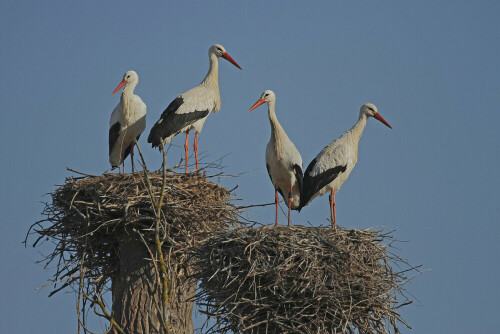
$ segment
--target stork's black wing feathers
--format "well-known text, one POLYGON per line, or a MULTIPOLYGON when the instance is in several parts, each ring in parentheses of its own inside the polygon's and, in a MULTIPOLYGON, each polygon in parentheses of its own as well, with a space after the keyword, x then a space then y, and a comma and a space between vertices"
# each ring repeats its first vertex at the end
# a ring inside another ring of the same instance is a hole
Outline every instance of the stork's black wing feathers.
POLYGON ((309 175, 315 165, 317 161, 317 158, 314 158, 307 167, 305 172, 304 174, 304 178, 307 175, 309 175))
POLYGON ((311 198, 319 191, 324 187, 337 178, 339 174, 345 172, 347 165, 340 166, 336 166, 325 171, 319 174, 314 176, 310 176, 310 172, 316 163, 316 158, 308 166, 304 175, 303 184, 303 191, 301 194, 300 208, 304 207, 311 198))
POLYGON ((182 96, 178 96, 169 104, 162 114, 160 118, 166 119, 165 118, 169 115, 175 113, 184 102, 184 98, 182 96))
POLYGON ((118 139, 119 137, 121 127, 119 122, 116 122, 110 127, 109 132, 109 154, 110 156, 114 145, 118 139))
POLYGON ((168 106, 161 115, 160 120, 156 122, 152 128, 148 137, 148 143, 152 143, 152 147, 157 147, 161 144, 162 140, 178 133, 184 128, 205 117, 209 114, 209 109, 200 111, 196 110, 191 112, 178 114, 176 112, 184 102, 183 96, 177 96, 168 106))

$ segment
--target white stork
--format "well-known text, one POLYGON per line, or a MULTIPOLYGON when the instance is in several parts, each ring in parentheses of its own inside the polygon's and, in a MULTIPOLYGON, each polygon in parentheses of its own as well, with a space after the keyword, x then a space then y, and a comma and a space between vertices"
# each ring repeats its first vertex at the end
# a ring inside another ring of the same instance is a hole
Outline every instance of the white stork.
MULTIPOLYGON (((113 169, 122 164, 129 154, 131 155, 132 169, 132 174, 134 171, 133 154, 134 140, 138 140, 141 134, 144 130, 146 126, 146 105, 139 96, 134 94, 134 90, 139 80, 136 71, 129 71, 124 74, 122 82, 117 87, 112 94, 114 94, 124 86, 124 88, 119 103, 115 108, 110 118, 109 131, 109 161, 113 169)), ((123 173, 125 173, 125 168, 123 163, 123 173)))
POLYGON ((241 70, 241 67, 234 61, 220 44, 215 44, 209 48, 210 67, 208 72, 203 81, 197 86, 177 96, 167 107, 159 119, 152 128, 148 137, 148 141, 154 147, 164 145, 180 132, 186 132, 185 149, 185 171, 187 174, 188 168, 188 152, 189 148, 188 144, 189 132, 191 129, 195 130, 194 148, 196 161, 196 169, 199 169, 198 162, 198 133, 202 131, 203 126, 206 119, 211 112, 217 112, 221 106, 218 79, 218 58, 222 57, 230 62, 241 70))
POLYGON ((335 195, 347 178, 353 169, 357 161, 358 153, 358 144, 368 118, 373 117, 392 129, 392 127, 380 116, 375 105, 369 103, 361 106, 358 120, 354 127, 347 131, 340 137, 324 148, 309 165, 304 174, 304 182, 302 195, 299 210, 306 205, 313 199, 330 191, 330 209, 332 228, 334 228, 336 223, 335 204, 335 195))
POLYGON ((267 171, 272 182, 275 188, 275 204, 276 208, 275 227, 278 223, 277 219, 278 213, 278 190, 285 201, 288 199, 288 226, 290 226, 290 209, 296 210, 299 208, 302 189, 303 175, 303 167, 301 155, 278 121, 275 112, 275 103, 276 97, 274 92, 267 89, 249 110, 251 111, 264 103, 268 103, 268 113, 271 129, 271 136, 266 148, 265 158, 267 171))

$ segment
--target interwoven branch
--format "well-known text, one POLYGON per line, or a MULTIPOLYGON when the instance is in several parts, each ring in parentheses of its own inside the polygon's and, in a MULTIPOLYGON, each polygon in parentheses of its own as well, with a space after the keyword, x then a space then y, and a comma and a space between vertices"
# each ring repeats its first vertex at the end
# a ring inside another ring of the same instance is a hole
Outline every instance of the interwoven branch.
POLYGON ((387 241, 391 242, 391 234, 372 230, 352 230, 296 227, 283 227, 239 228, 216 233, 196 250, 200 271, 197 276, 200 281, 200 292, 197 297, 199 305, 203 306, 202 312, 217 319, 215 326, 207 329, 206 333, 383 333, 398 332, 397 322, 406 324, 396 311, 397 307, 410 302, 403 293, 402 286, 406 281, 408 272, 394 271, 399 266, 412 271, 416 269, 410 266, 402 259, 388 251, 387 241))
POLYGON ((164 292, 163 298, 168 300, 166 285, 167 276, 166 259, 159 261, 159 255, 169 254, 169 260, 181 265, 191 260, 186 250, 209 236, 211 232, 223 229, 237 220, 236 207, 230 203, 232 196, 228 190, 212 182, 206 177, 200 174, 154 173, 145 172, 146 177, 141 173, 123 175, 119 174, 105 174, 101 176, 70 177, 50 194, 52 198, 51 202, 45 204, 44 219, 34 224, 30 229, 29 235, 36 238, 32 246, 49 240, 53 245, 52 252, 38 262, 56 269, 51 281, 53 288, 51 295, 65 289, 72 289, 80 295, 78 299, 83 307, 86 300, 94 300, 96 296, 101 296, 109 290, 110 279, 119 272, 119 240, 125 236, 139 240, 157 251, 155 260, 163 273, 162 284, 164 292), (156 208, 152 203, 151 198, 156 199, 156 208), (147 183, 151 184, 149 194, 147 183), (156 249, 159 244, 162 251, 156 249), (82 294, 88 295, 81 299, 82 294), (159 229, 163 233, 156 233, 159 229))

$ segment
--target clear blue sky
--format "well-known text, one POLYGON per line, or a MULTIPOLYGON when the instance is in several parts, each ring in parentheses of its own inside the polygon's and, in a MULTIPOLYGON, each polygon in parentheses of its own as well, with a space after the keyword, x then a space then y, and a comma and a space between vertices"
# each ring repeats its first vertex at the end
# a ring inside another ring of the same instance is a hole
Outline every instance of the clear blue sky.
MULTIPOLYGON (((229 187, 239 183, 237 194, 244 204, 272 202, 274 194, 264 163, 264 151, 270 132, 265 106, 250 113, 246 112, 265 89, 273 89, 277 95, 276 116, 302 155, 305 167, 324 146, 355 124, 361 104, 372 101, 395 130, 391 130, 375 120, 369 120, 360 143, 358 164, 337 196, 337 217, 340 225, 350 228, 385 226, 395 230, 396 239, 408 241, 399 245, 401 255, 428 270, 405 287, 419 300, 403 310, 403 316, 414 327, 413 333, 493 333, 498 327, 500 288, 497 280, 500 275, 499 155, 500 40, 499 1, 362 1, 356 2, 252 1, 128 2, 73 2, 4 0, 0 5, 0 139, 2 162, 0 260, 1 264, 0 331, 6 333, 76 333, 75 297, 71 292, 47 298, 50 289, 34 290, 53 274, 34 263, 43 249, 24 248, 21 243, 30 224, 41 218, 43 195, 65 181, 67 167, 98 175, 108 169, 108 120, 120 97, 110 95, 126 70, 134 69, 141 79, 136 90, 148 106, 147 131, 174 96, 198 84, 208 70, 208 46, 219 42, 245 70, 241 71, 222 59, 220 68, 221 112, 210 116, 199 139, 204 164, 228 154, 224 161, 226 173, 250 172, 238 178, 224 181, 229 187)), ((299 214, 293 211, 292 219, 295 224, 328 224, 328 198, 321 196, 299 214)), ((274 208, 267 207, 249 212, 249 218, 272 225, 274 208)), ((145 134, 140 141, 150 167, 160 167, 160 154, 147 146, 145 134)), ((171 165, 183 155, 182 137, 174 139, 168 158, 171 165)), ((94 328, 103 328, 97 320, 94 328)))

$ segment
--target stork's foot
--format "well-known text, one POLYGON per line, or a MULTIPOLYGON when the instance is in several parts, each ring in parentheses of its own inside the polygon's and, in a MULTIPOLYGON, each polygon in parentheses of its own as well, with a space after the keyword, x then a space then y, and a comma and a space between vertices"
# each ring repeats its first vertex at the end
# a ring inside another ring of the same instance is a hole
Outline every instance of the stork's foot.
POLYGON ((336 228, 336 222, 335 221, 331 221, 331 226, 332 230, 335 230, 336 228))

